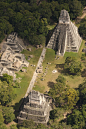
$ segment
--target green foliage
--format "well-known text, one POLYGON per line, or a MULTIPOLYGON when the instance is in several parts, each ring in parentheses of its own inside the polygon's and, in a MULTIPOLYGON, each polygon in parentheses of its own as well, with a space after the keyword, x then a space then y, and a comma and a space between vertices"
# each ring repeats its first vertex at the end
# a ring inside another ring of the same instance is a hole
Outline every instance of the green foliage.
POLYGON ((71 88, 67 90, 65 95, 65 99, 66 105, 65 106, 67 110, 67 108, 72 109, 73 107, 73 105, 74 107, 79 99, 79 95, 78 91, 77 91, 74 89, 71 88))
POLYGON ((79 85, 79 89, 80 99, 81 104, 85 104, 86 102, 86 81, 83 82, 83 83, 79 85))
POLYGON ((2 81, 4 82, 0 81, 0 101, 2 105, 6 105, 14 99, 15 94, 13 92, 13 86, 8 84, 6 81, 2 81))
POLYGON ((6 125, 5 124, 1 124, 0 127, 0 129, 7 129, 6 125))
POLYGON ((28 120, 30 121, 24 120, 22 124, 19 125, 19 129, 23 129, 21 127, 27 128, 28 129, 32 129, 36 128, 36 126, 35 122, 32 121, 34 120, 28 120))
MULTIPOLYGON (((9 35, 8 34, 14 31, 18 33, 23 39, 27 39, 31 44, 39 44, 39 38, 38 38, 40 34, 46 36, 48 32, 47 25, 51 23, 57 22, 59 17, 60 11, 63 9, 65 9, 70 13, 71 19, 75 19, 77 16, 81 14, 82 10, 82 6, 80 2, 81 1, 75 0, 69 0, 71 1, 66 0, 62 0, 54 1, 50 0, 46 1, 41 1, 41 2, 34 0, 19 0, 21 1, 15 0, 16 1, 10 0, 1 0, 0 3, 0 43, 5 36, 5 34, 9 35)), ((83 3, 82 0, 81 2, 83 3)))
POLYGON ((2 107, 0 105, 0 129, 7 129, 4 123, 4 120, 2 112, 2 107))
POLYGON ((45 44, 46 40, 45 36, 41 34, 38 36, 39 41, 38 44, 45 44))
POLYGON ((3 115, 6 122, 8 123, 14 120, 15 118, 14 111, 12 107, 3 107, 2 110, 3 115))
POLYGON ((82 37, 82 38, 86 40, 86 18, 83 20, 82 21, 80 24, 79 29, 78 29, 80 34, 82 37))
POLYGON ((62 76, 60 74, 56 80, 57 84, 59 82, 64 84, 65 86, 66 82, 66 79, 62 76))
POLYGON ((15 126, 14 124, 10 126, 10 129, 18 129, 16 125, 15 126))
MULTIPOLYGON (((2 113, 2 109, 0 109, 0 125, 3 124, 4 120, 2 113)), ((0 108, 1 108, 1 107, 0 106, 0 108)))
POLYGON ((13 76, 11 76, 7 74, 3 74, 2 81, 5 81, 9 84, 13 82, 13 76))
POLYGON ((63 108, 68 110, 69 109, 73 109, 79 99, 79 97, 77 96, 79 96, 78 92, 74 89, 66 88, 65 91, 63 91, 61 95, 56 97, 55 100, 56 106, 63 107, 63 108))
POLYGON ((85 57, 86 55, 84 54, 81 55, 81 60, 84 61, 85 59, 85 57))
POLYGON ((86 5, 86 1, 84 0, 78 0, 81 1, 81 2, 84 8, 86 5))
MULTIPOLYGON (((56 78, 57 84, 56 82, 52 88, 50 88, 49 93, 49 95, 53 97, 55 99, 55 103, 56 107, 59 107, 57 106, 62 107, 66 109, 73 109, 79 99, 79 95, 78 91, 77 91, 74 89, 68 87, 70 86, 66 85, 66 81, 64 77, 60 76, 58 76, 57 80, 56 78)), ((55 111, 56 113, 56 110, 55 111)))
POLYGON ((61 96, 63 91, 64 91, 66 87, 65 83, 66 85, 65 81, 66 81, 64 77, 60 76, 59 75, 57 79, 55 80, 58 82, 54 84, 54 87, 49 90, 49 95, 53 97, 54 98, 58 95, 60 95, 61 96))
POLYGON ((84 117, 84 118, 86 122, 86 104, 84 105, 82 105, 81 109, 83 117, 84 117))
POLYGON ((71 0, 69 5, 70 7, 69 6, 70 10, 70 15, 71 19, 75 19, 77 16, 81 15, 83 7, 82 6, 81 2, 77 0, 71 0))
POLYGON ((82 114, 79 110, 74 109, 72 114, 70 114, 67 118, 67 124, 69 125, 70 124, 71 125, 73 129, 81 129, 79 128, 83 129, 85 126, 85 122, 84 118, 82 114))
POLYGON ((50 112, 50 119, 54 119, 53 120, 57 118, 59 119, 59 118, 63 117, 64 111, 62 108, 57 108, 53 110, 50 112))
POLYGON ((76 59, 77 58, 71 57, 67 57, 65 60, 64 69, 67 73, 75 75, 78 75, 81 71, 82 67, 81 62, 77 62, 76 59))
POLYGON ((57 82, 59 83, 54 84, 54 87, 49 90, 49 95, 53 97, 54 98, 58 95, 62 95, 63 90, 64 92, 65 87, 63 83, 57 82))
POLYGON ((71 125, 67 125, 67 124, 63 122, 62 123, 58 122, 60 123, 54 122, 56 123, 52 123, 50 129, 72 129, 71 125))
POLYGON ((48 129, 45 125, 41 124, 38 124, 36 128, 37 129, 48 129))

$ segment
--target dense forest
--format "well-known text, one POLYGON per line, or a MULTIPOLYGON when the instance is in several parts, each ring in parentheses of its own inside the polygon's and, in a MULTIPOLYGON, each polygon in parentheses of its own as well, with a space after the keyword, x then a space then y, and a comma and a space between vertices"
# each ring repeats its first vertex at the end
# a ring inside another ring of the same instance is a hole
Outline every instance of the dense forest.
POLYGON ((85 5, 85 1, 82 2, 83 1, 73 0, 56 0, 58 1, 50 0, 45 0, 47 1, 41 0, 43 1, 35 0, 1 0, 0 3, 0 43, 4 37, 10 33, 14 31, 17 32, 20 37, 24 39, 27 39, 29 43, 33 45, 34 44, 39 44, 44 42, 48 33, 48 30, 47 25, 50 24, 57 23, 58 21, 59 16, 60 12, 62 9, 66 9, 70 14, 71 20, 75 19, 78 16, 82 13, 83 5, 85 5), (81 2, 83 3, 81 5, 81 2))

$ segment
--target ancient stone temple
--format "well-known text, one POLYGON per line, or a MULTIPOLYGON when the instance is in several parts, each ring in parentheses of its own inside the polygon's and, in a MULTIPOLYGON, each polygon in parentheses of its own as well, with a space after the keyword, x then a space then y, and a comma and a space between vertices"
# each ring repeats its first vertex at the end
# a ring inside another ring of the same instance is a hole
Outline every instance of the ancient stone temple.
POLYGON ((70 17, 68 11, 64 10, 61 10, 61 13, 59 18, 59 22, 56 27, 48 43, 47 48, 50 48, 55 50, 57 55, 61 55, 63 56, 65 52, 65 51, 70 52, 70 51, 74 52, 78 52, 80 45, 82 40, 78 33, 78 28, 70 21, 70 17))
POLYGON ((49 118, 49 112, 51 108, 49 102, 49 98, 43 94, 39 92, 32 90, 27 97, 26 99, 25 97, 24 103, 18 117, 17 116, 18 122, 19 123, 20 123, 24 120, 28 120, 32 119, 33 121, 37 123, 41 123, 46 124, 48 122, 49 118))
POLYGON ((17 34, 15 33, 10 34, 7 38, 7 42, 4 43, 2 48, 2 52, 0 60, 0 77, 4 76, 2 75, 6 73, 9 75, 13 76, 13 80, 16 80, 16 76, 15 72, 21 70, 23 66, 24 67, 28 67, 29 65, 29 63, 25 58, 24 54, 19 53, 25 48, 18 42, 17 34))

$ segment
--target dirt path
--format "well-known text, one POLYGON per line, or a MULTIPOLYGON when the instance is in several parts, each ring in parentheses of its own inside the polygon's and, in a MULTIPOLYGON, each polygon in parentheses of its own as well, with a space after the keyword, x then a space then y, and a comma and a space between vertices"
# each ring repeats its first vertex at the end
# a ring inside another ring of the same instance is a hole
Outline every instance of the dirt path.
POLYGON ((10 123, 5 126, 8 127, 14 124, 16 125, 17 123, 13 121, 11 122, 10 123))

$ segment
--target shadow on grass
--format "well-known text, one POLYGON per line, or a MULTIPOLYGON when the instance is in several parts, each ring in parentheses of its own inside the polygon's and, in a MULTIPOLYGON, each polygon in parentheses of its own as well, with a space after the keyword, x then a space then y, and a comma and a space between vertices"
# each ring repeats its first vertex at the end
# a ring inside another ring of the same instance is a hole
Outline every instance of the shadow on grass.
POLYGON ((15 103, 15 105, 13 107, 15 111, 16 112, 14 112, 16 119, 18 115, 20 110, 21 110, 22 107, 24 102, 24 98, 23 98, 17 103, 15 103))
POLYGON ((64 68, 64 64, 56 64, 56 67, 54 68, 62 68, 63 69, 64 68))
POLYGON ((46 84, 48 84, 48 87, 53 88, 55 83, 54 82, 50 82, 50 81, 46 84))
POLYGON ((64 68, 64 64, 56 64, 56 67, 55 68, 59 71, 57 72, 61 73, 65 74, 64 68))
POLYGON ((82 78, 83 77, 86 77, 86 69, 84 69, 81 73, 82 78))

